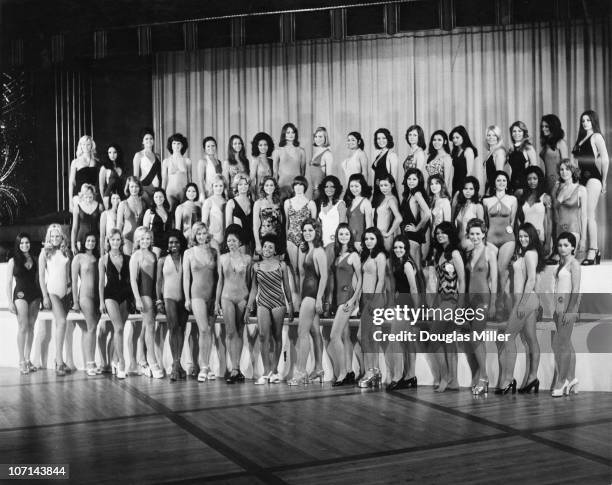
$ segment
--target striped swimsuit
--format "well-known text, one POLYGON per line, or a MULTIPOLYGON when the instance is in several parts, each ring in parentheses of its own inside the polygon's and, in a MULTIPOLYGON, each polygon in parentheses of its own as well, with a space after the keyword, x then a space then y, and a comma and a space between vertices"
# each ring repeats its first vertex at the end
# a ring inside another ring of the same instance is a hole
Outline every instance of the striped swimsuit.
POLYGON ((256 273, 258 285, 258 292, 256 300, 258 306, 262 308, 272 309, 285 306, 285 301, 283 293, 282 282, 283 277, 280 262, 278 268, 271 271, 265 271, 261 269, 261 265, 257 264, 256 269, 256 273))

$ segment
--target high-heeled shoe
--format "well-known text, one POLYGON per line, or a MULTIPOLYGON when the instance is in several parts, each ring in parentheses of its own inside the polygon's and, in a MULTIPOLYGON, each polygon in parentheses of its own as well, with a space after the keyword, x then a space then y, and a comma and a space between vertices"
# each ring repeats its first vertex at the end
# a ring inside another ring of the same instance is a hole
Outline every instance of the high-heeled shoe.
POLYGON ((539 392, 539 388, 540 382, 538 378, 537 378, 518 390, 518 393, 522 394, 526 393, 530 393, 531 389, 533 389, 535 394, 539 392))
POLYGON ((125 369, 125 366, 122 370, 120 367, 118 363, 115 366, 115 371, 117 379, 121 379, 122 380, 126 378, 127 377, 127 373, 125 369))
POLYGON ((94 376, 98 375, 96 368, 96 365, 94 361, 92 361, 86 363, 86 372, 88 376, 94 376))
POLYGON ((417 388, 417 378, 418 377, 414 376, 408 379, 404 377, 400 378, 399 385, 398 389, 417 388))
POLYGON ((157 363, 156 364, 155 363, 151 369, 152 378, 161 379, 165 376, 165 372, 163 368, 157 363))
POLYGON ((55 371, 56 375, 61 377, 65 376, 67 372, 67 368, 65 363, 59 364, 59 365, 56 363, 55 371))
POLYGON ((337 387, 347 385, 349 384, 349 373, 347 373, 343 379, 337 379, 336 381, 332 383, 332 387, 337 387))
POLYGON ((307 375, 304 371, 304 373, 297 371, 295 371, 293 377, 286 382, 290 386, 295 386, 306 385, 307 383, 307 375))
POLYGON ((177 368, 179 379, 184 380, 186 380, 187 376, 187 372, 185 370, 181 365, 179 361, 177 368))
POLYGON ((567 393, 568 395, 573 394, 578 394, 578 384, 579 382, 577 378, 575 378, 568 384, 567 393))
POLYGON ((322 384, 324 375, 324 370, 320 369, 322 370, 314 370, 309 374, 308 379, 311 383, 319 379, 319 383, 322 384))
POLYGON ((510 383, 504 388, 500 388, 495 390, 495 394, 500 395, 504 395, 511 391, 513 395, 514 394, 516 393, 516 388, 517 384, 515 379, 512 379, 511 383, 510 383))
POLYGON ((587 254, 592 251, 594 252, 593 258, 586 258, 582 261, 581 265, 584 266, 588 266, 592 265, 599 264, 601 259, 600 252, 597 248, 589 248, 587 254))
POLYGON ((472 390, 472 394, 475 396, 488 394, 489 382, 487 379, 481 379, 483 378, 479 379, 478 384, 474 386, 472 390))
POLYGON ((29 364, 25 361, 23 361, 19 363, 20 372, 22 375, 26 375, 30 373, 30 371, 27 364, 29 364))
POLYGON ((601 261, 601 253, 598 249, 595 258, 595 263, 596 265, 600 265, 601 261))
POLYGON ((381 378, 382 376, 380 370, 377 368, 370 368, 362 379, 359 382, 357 386, 361 388, 380 387, 381 383, 381 378))
POLYGON ((569 382, 566 378, 563 384, 560 388, 556 388, 552 390, 551 395, 553 397, 560 397, 564 396, 567 392, 569 387, 569 382))
POLYGON ((33 365, 31 361, 28 360, 27 362, 27 366, 30 373, 36 372, 38 370, 36 366, 33 365))

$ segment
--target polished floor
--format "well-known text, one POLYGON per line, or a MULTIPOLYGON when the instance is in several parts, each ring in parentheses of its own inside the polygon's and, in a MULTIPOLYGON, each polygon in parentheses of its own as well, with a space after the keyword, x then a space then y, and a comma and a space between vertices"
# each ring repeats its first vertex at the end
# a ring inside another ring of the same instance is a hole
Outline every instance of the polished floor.
POLYGON ((60 379, 48 370, 22 377, 15 369, 0 368, 0 462, 17 464, 54 463, 70 464, 70 483, 209 483, 368 484, 372 483, 491 484, 612 484, 612 393, 588 392, 554 400, 546 391, 536 395, 508 395, 474 399, 468 390, 435 394, 430 386, 390 393, 354 388, 332 388, 329 383, 292 388, 285 385, 255 386, 251 381, 230 386, 220 381, 200 384, 193 380, 174 383, 135 376, 124 381, 104 376, 89 378, 82 372, 60 379))

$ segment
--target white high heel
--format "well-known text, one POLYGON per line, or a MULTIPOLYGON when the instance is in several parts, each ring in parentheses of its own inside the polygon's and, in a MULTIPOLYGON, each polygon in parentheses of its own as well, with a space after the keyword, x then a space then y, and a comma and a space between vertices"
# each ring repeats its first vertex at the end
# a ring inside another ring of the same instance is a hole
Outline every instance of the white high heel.
POLYGON ((568 395, 573 394, 578 394, 578 384, 579 382, 577 378, 574 378, 570 383, 569 381, 567 392, 568 395))
POLYGON ((569 382, 566 378, 563 384, 560 388, 553 389, 552 393, 551 391, 551 396, 554 397, 561 397, 567 394, 569 386, 569 382))

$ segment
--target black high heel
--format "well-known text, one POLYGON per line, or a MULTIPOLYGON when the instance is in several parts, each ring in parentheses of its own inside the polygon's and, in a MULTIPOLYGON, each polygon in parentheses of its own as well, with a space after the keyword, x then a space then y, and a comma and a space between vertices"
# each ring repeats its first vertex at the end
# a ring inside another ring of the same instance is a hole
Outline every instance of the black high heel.
POLYGON ((597 264, 599 264, 601 258, 600 257, 600 252, 595 248, 589 248, 587 253, 588 255, 588 252, 593 251, 594 253, 594 257, 592 258, 586 258, 582 261, 581 265, 584 266, 589 266, 597 264))
POLYGON ((600 264, 601 260, 601 254, 600 250, 597 250, 596 256, 595 259, 595 264, 598 265, 600 264))
POLYGON ((537 378, 532 381, 522 388, 518 389, 518 393, 522 394, 526 393, 530 393, 531 389, 533 388, 536 395, 539 391, 540 380, 537 378))
POLYGON ((500 395, 504 395, 511 391, 513 395, 514 394, 516 393, 516 388, 517 384, 515 379, 512 379, 511 383, 509 384, 504 388, 499 388, 495 390, 495 394, 500 395))

